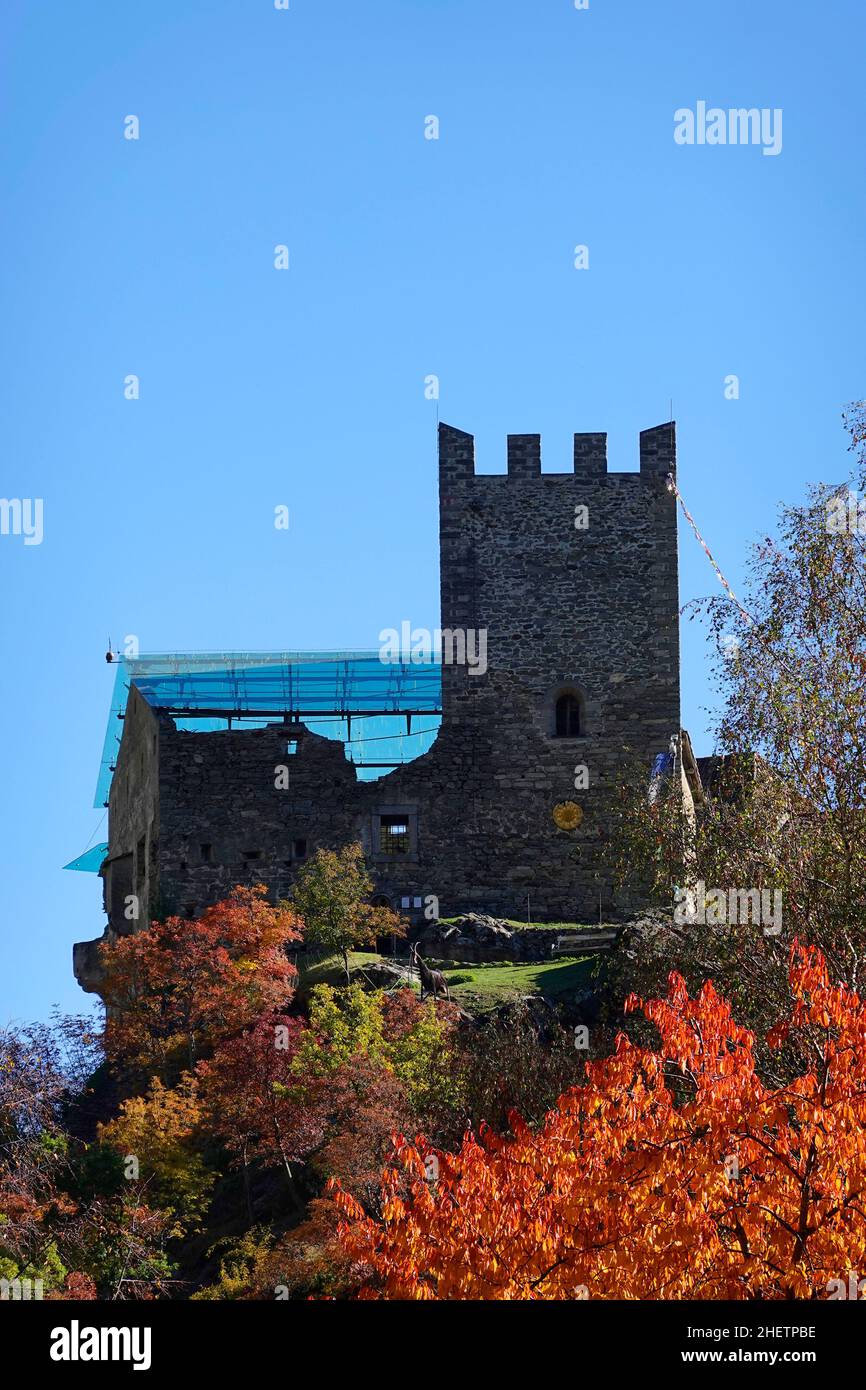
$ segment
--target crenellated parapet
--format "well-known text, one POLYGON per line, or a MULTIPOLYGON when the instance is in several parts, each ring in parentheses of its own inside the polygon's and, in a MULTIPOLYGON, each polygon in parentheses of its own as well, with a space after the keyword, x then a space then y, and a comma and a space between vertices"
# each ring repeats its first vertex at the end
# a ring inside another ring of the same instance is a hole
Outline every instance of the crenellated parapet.
MULTIPOLYGON (((516 481, 540 478, 571 476, 558 473, 541 473, 541 436, 537 434, 508 435, 506 450, 506 475, 476 475, 475 470, 475 436, 446 424, 439 424, 439 458, 440 480, 444 492, 449 486, 464 483, 470 479, 506 476, 516 481)), ((676 426, 674 420, 640 432, 639 440, 640 477, 665 477, 676 470, 676 426)), ((635 473, 607 472, 607 435, 603 432, 588 433, 575 433, 572 474, 587 481, 608 478, 635 478, 635 473)))

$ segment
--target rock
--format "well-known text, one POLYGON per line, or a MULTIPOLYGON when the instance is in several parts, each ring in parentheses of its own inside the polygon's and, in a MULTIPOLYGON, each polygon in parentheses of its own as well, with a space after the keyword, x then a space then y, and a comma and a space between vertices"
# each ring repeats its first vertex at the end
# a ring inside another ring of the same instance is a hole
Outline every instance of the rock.
POLYGON ((472 962, 493 961, 508 961, 526 963, 545 961, 568 955, 584 955, 612 949, 616 941, 617 929, 613 924, 581 927, 548 926, 542 923, 522 926, 482 913, 468 913, 448 923, 438 921, 425 924, 416 938, 424 956, 434 959, 472 962))
POLYGON ((105 974, 100 955, 100 948, 109 938, 106 930, 101 937, 87 941, 75 943, 73 947, 73 971, 80 986, 85 992, 100 994, 103 987, 105 974))
POLYGON ((350 973, 353 982, 358 982, 373 989, 384 989, 410 986, 417 981, 417 975, 409 966, 381 960, 369 964, 352 966, 350 973))
POLYGON ((425 926, 420 934, 419 941, 422 951, 436 958, 463 960, 489 959, 493 958, 510 959, 513 948, 514 932, 506 922, 484 914, 468 913, 452 923, 435 922, 425 926))

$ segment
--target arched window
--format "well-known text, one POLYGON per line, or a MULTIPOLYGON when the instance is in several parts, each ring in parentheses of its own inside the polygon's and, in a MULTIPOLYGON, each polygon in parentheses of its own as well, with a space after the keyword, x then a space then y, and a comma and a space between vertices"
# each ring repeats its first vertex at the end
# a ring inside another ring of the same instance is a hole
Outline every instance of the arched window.
POLYGON ((580 736, 581 731, 580 710, 580 703, 578 697, 572 693, 567 693, 562 695, 557 699, 555 709, 555 733, 557 737, 565 737, 572 738, 580 736))

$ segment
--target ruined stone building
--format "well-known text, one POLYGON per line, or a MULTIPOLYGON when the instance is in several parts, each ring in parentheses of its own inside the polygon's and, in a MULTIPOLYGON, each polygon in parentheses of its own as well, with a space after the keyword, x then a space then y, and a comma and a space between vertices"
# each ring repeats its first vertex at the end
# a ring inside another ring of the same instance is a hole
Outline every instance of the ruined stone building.
MULTIPOLYGON (((575 435, 573 472, 542 474, 539 436, 509 436, 505 474, 476 475, 472 435, 440 425, 439 455, 442 660, 416 666, 408 658, 323 654, 272 664, 242 657, 211 671, 178 658, 155 675, 131 660, 109 798, 109 838, 101 864, 109 937, 136 929, 124 907, 132 895, 139 903, 138 924, 169 913, 192 916, 240 882, 264 881, 275 899, 290 895, 295 872, 316 849, 361 841, 379 897, 416 918, 431 897, 443 917, 474 909, 520 920, 592 922, 617 910, 599 862, 605 792, 630 748, 648 767, 680 741, 676 501, 665 481, 675 469, 675 428, 671 422, 640 434, 640 472, 607 472, 605 435, 575 435), (401 720, 408 733, 426 719, 442 720, 426 750, 371 780, 346 756, 353 726, 372 715, 401 720), (477 651, 485 633, 486 662, 460 662, 464 639, 477 651), (326 714, 337 720, 347 740, 314 731, 326 714)), ((75 972, 85 988, 94 987, 96 941, 75 946, 75 972)))

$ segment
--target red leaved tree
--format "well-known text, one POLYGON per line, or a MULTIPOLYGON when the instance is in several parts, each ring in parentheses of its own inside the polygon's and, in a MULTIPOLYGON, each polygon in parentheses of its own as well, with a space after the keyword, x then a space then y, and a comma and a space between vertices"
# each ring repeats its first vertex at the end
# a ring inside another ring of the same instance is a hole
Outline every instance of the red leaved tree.
POLYGON ((657 1026, 662 1042, 656 1051, 637 1048, 620 1035, 614 1056, 588 1065, 586 1083, 567 1092, 537 1131, 512 1118, 513 1137, 467 1136, 459 1152, 430 1154, 422 1143, 399 1143, 396 1160, 383 1174, 380 1216, 370 1216, 349 1193, 337 1192, 345 1217, 340 1234, 345 1253, 370 1271, 363 1296, 406 1299, 663 1299, 826 1298, 835 1281, 866 1267, 866 1005, 847 986, 831 985, 821 953, 795 944, 790 967, 791 1009, 775 1031, 775 1044, 796 1031, 814 1058, 814 1066, 783 1089, 768 1089, 755 1071, 752 1035, 735 1023, 728 1005, 709 982, 691 999, 680 976, 672 974, 666 1000, 628 1002, 657 1026))
POLYGON ((198 1064, 197 1073, 206 1124, 243 1168, 250 1218, 252 1214, 248 1165, 258 1159, 264 1167, 277 1166, 283 1169, 297 1204, 293 1165, 301 1162, 322 1141, 323 1121, 317 1102, 315 1085, 304 1085, 292 1069, 304 1025, 302 1020, 274 1014, 260 1020, 253 1028, 220 1044, 209 1061, 198 1064))
POLYGON ((240 1032, 266 1013, 285 1007, 291 997, 296 970, 286 956, 286 946, 300 937, 300 923, 287 907, 267 904, 265 886, 236 887, 230 897, 205 910, 197 920, 170 917, 138 933, 101 948, 105 972, 104 1000, 108 1011, 103 1044, 110 1060, 140 1071, 154 1072, 171 1081, 181 1067, 190 1068, 222 1039, 240 1032))

